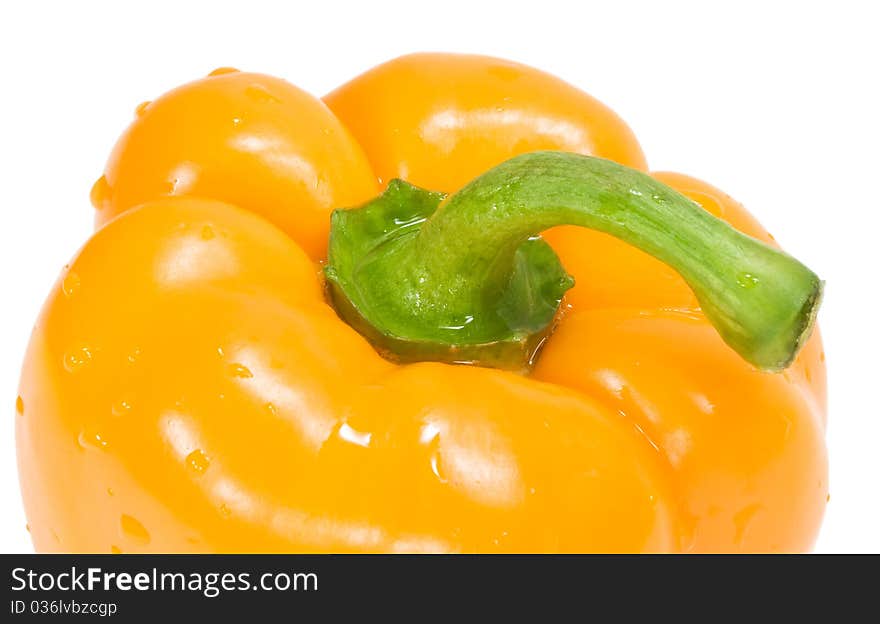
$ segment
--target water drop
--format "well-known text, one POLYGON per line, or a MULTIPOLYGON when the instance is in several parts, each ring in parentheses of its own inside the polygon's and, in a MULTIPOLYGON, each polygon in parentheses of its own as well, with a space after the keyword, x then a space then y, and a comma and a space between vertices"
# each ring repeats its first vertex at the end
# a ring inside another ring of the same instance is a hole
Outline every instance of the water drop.
POLYGON ((699 393, 695 393, 690 396, 697 408, 703 413, 707 415, 711 415, 714 413, 716 406, 706 395, 699 393))
POLYGON ((245 93, 247 96, 256 101, 264 103, 280 103, 281 99, 274 95, 263 86, 259 84, 252 84, 246 88, 245 93))
POLYGON ((252 378, 253 376, 252 372, 245 366, 241 364, 237 363, 233 363, 229 365, 229 369, 230 373, 235 377, 242 378, 252 378))
POLYGON ((237 117, 232 118, 232 122, 234 126, 238 126, 241 122, 241 118, 237 117))
POLYGON ((151 103, 151 100, 142 102, 136 107, 135 112, 136 117, 140 117, 144 114, 151 103))
POLYGON ((131 404, 125 400, 120 400, 111 407, 111 413, 117 417, 121 417, 129 414, 132 408, 131 404))
POLYGON ((110 549, 111 554, 122 554, 122 550, 117 546, 116 545, 112 545, 111 544, 110 549))
POLYGON ((141 354, 141 349, 137 347, 127 356, 128 363, 135 363, 141 354))
POLYGON ((218 509, 221 515, 222 516, 227 518, 231 515, 231 511, 228 506, 224 503, 220 505, 218 509))
POLYGON ((210 466, 210 459, 202 450, 198 449, 188 454, 185 459, 187 465, 194 473, 201 474, 210 466))
POLYGON ((737 275, 737 283, 743 288, 750 289, 754 287, 759 284, 759 278, 748 272, 744 272, 737 275))
POLYGON ((109 487, 106 490, 107 494, 112 497, 116 494, 115 493, 113 489, 109 487))
POLYGON ((64 369, 71 373, 74 373, 80 370, 92 360, 92 353, 88 347, 80 347, 68 351, 64 356, 63 363, 64 369))
POLYGON ((109 201, 110 191, 109 185, 104 175, 103 174, 93 185, 90 192, 90 201, 92 205, 96 210, 103 210, 109 201))
POLYGON ((421 429, 419 442, 429 446, 430 452, 430 457, 429 462, 431 471, 440 482, 446 484, 448 481, 443 471, 440 448, 440 431, 438 426, 434 423, 429 422, 421 429))
POLYGON ((31 533, 31 529, 29 524, 27 524, 26 523, 25 528, 28 533, 31 533))
POLYGON ((448 480, 443 472, 440 452, 438 450, 431 454, 430 463, 431 471, 441 483, 446 484, 448 480))
POLYGON ((68 271, 63 280, 62 281, 62 291, 65 296, 70 297, 77 291, 81 283, 80 277, 74 271, 68 271))
POLYGON ((272 403, 266 403, 265 406, 266 411, 273 417, 277 416, 277 407, 272 403))
POLYGON ((240 70, 230 67, 219 67, 208 74, 209 77, 216 76, 233 73, 238 73, 240 70))
POLYGON ((100 450, 105 450, 108 445, 108 441, 99 433, 82 430, 78 437, 78 442, 81 447, 85 449, 93 448, 100 450))
POLYGON ((500 64, 489 67, 487 71, 490 76, 508 82, 519 79, 523 74, 522 70, 517 67, 498 63, 500 64))
POLYGON ((149 543, 151 538, 149 533, 142 523, 135 518, 126 514, 122 514, 120 518, 120 528, 123 535, 139 543, 144 544, 149 543))
POLYGON ((17 396, 15 404, 15 407, 17 415, 22 416, 24 415, 24 404, 23 400, 21 396, 17 396))
POLYGON ((441 327, 441 329, 454 330, 462 330, 468 325, 473 322, 474 318, 472 315, 465 315, 459 319, 455 320, 449 324, 441 327))
POLYGON ((215 233, 213 229, 210 225, 204 225, 201 231, 200 237, 204 240, 210 240, 215 237, 215 233))

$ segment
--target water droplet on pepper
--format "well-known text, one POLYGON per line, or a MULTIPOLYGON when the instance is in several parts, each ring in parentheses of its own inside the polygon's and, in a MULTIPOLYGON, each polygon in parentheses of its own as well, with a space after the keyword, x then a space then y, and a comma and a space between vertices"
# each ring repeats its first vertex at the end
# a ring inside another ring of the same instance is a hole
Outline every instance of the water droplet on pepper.
POLYGON ((62 291, 65 296, 72 297, 79 287, 81 283, 80 277, 76 272, 68 271, 62 281, 62 291))
POLYGON ((93 207, 97 210, 103 210, 108 202, 109 201, 110 191, 109 185, 104 175, 102 175, 93 185, 90 191, 90 201, 93 207))
POLYGON ((136 347, 132 351, 127 357, 128 363, 135 363, 141 354, 141 349, 136 347))
POLYGON ((233 363, 229 365, 229 370, 232 375, 239 378, 252 378, 253 376, 252 372, 245 366, 241 364, 237 363, 233 363))
POLYGON ((67 352, 64 356, 63 361, 63 365, 66 370, 71 373, 77 372, 80 370, 92 360, 92 355, 91 350, 87 347, 78 347, 67 352))
POLYGON ((198 449, 188 454, 185 459, 187 465, 191 470, 197 474, 201 474, 210 466, 210 459, 202 450, 198 449))
POLYGON ((120 518, 120 528, 123 535, 141 544, 146 544, 150 542, 151 537, 149 533, 142 523, 135 518, 126 514, 122 514, 120 518))
POLYGON ((119 417, 127 415, 131 411, 132 407, 130 403, 125 400, 120 400, 111 407, 111 412, 114 416, 119 417))
POLYGON ((254 101, 265 103, 280 103, 281 99, 274 95, 263 86, 259 84, 252 84, 245 89, 245 94, 254 101))
POLYGON ((241 72, 238 69, 230 67, 219 67, 208 74, 209 77, 222 75, 227 74, 241 72))
POLYGON ((78 442, 81 447, 85 449, 90 449, 105 450, 108 446, 108 442, 100 433, 83 430, 80 433, 78 437, 78 442))

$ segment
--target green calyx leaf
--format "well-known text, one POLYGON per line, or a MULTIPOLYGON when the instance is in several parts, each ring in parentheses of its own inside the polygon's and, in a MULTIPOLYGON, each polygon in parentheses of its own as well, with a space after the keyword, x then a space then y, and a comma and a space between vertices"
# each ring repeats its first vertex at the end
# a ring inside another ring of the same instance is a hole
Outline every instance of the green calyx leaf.
POLYGON ((424 190, 396 178, 379 197, 356 209, 337 210, 332 214, 328 262, 325 271, 331 299, 342 318, 370 340, 381 353, 390 359, 403 362, 431 360, 506 368, 523 368, 529 365, 538 347, 550 331, 564 293, 574 284, 550 246, 538 237, 529 237, 514 250, 508 276, 469 306, 466 300, 448 298, 446 304, 420 305, 432 272, 407 271, 404 265, 413 251, 413 239, 445 199, 445 194, 424 190), (413 310, 420 310, 417 322, 413 322, 413 310), (389 265, 396 265, 398 270, 389 270, 389 265))

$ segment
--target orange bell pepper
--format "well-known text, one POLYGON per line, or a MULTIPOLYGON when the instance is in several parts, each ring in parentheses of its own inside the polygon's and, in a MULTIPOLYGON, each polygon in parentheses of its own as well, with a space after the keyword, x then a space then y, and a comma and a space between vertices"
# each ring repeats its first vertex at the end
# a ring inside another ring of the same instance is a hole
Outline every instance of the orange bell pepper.
POLYGON ((24 363, 16 424, 21 485, 33 540, 38 551, 143 552, 370 552, 635 552, 802 551, 812 546, 827 498, 824 359, 818 331, 808 339, 821 285, 810 271, 785 254, 742 206, 707 184, 675 173, 646 174, 643 153, 629 128, 604 105, 553 77, 520 65, 485 57, 433 54, 402 57, 358 77, 320 101, 273 77, 224 70, 170 92, 145 107, 118 143, 93 193, 100 228, 66 268, 40 314, 24 363), (336 208, 363 204, 393 177, 440 192, 427 192, 398 181, 360 209, 334 212, 336 208))

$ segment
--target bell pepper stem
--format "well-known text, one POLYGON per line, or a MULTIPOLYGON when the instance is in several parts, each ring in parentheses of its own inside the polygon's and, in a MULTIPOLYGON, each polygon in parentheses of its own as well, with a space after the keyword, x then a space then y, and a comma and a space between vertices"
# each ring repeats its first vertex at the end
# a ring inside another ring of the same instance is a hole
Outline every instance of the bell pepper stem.
POLYGON ((608 233, 648 253, 676 270, 692 288, 704 312, 724 340, 746 360, 760 369, 774 371, 788 367, 812 330, 823 284, 813 272, 789 255, 741 233, 674 190, 643 173, 603 159, 560 152, 537 152, 515 157, 478 177, 449 198, 395 180, 381 197, 360 208, 334 212, 326 273, 332 297, 341 315, 387 353, 404 361, 425 359, 472 362, 509 368, 528 366, 537 348, 549 333, 564 292, 574 284, 550 248, 535 235, 557 225, 575 225, 608 233))

